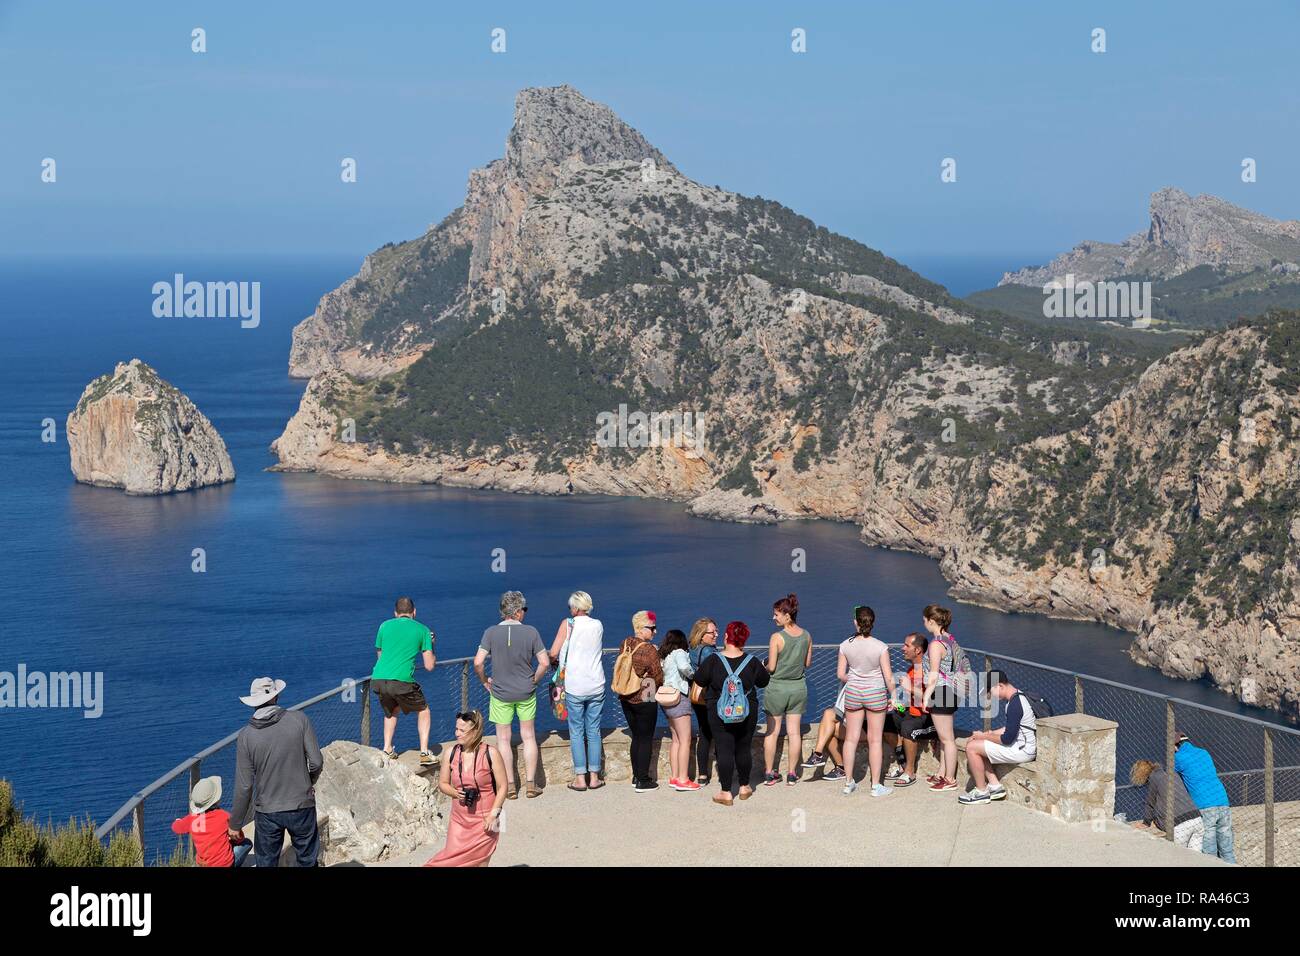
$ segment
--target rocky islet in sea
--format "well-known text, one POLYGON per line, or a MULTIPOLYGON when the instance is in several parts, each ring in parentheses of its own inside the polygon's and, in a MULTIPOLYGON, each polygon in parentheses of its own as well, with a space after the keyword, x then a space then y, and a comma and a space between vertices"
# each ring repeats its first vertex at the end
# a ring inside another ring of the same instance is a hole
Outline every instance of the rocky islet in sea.
POLYGON ((235 471, 223 439, 205 415, 179 389, 162 379, 154 369, 137 358, 117 365, 112 373, 99 377, 87 385, 66 424, 72 471, 78 482, 122 489, 133 495, 160 495, 235 481, 235 471))

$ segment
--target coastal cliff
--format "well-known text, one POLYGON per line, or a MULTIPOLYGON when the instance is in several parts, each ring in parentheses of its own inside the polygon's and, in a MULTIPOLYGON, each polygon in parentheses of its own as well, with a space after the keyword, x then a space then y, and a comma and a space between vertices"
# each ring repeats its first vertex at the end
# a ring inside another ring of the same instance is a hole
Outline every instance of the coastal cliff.
POLYGON ((1295 314, 1243 325, 1169 354, 1174 344, 1097 327, 1056 328, 973 307, 893 260, 773 203, 694 183, 604 107, 563 87, 521 92, 504 158, 472 174, 465 204, 419 239, 379 250, 296 331, 291 372, 313 374, 297 413, 273 446, 281 470, 547 494, 603 493, 679 500, 696 515, 743 522, 822 518, 857 522, 867 542, 936 557, 958 597, 999 608, 1102 621, 1136 633, 1135 658, 1179 677, 1210 676, 1245 701, 1297 713, 1299 682, 1291 489, 1284 442, 1295 397, 1287 388, 1295 314), (1254 452, 1237 458, 1220 453, 1221 432, 1253 417, 1254 452), (613 442, 602 428, 617 411, 620 427, 613 442))
POLYGON ((72 471, 78 482, 120 488, 133 495, 159 495, 233 481, 236 473, 220 434, 191 400, 137 358, 117 365, 113 373, 99 377, 88 385, 65 423, 72 471))

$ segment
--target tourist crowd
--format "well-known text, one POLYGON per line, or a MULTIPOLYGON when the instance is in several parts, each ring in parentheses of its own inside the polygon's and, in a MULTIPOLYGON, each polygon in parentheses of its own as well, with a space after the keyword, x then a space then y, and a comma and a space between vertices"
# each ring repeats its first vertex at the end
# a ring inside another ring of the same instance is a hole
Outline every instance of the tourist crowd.
MULTIPOLYGON (((1007 798, 998 771, 1036 759, 1038 720, 1053 713, 1043 698, 1015 687, 1002 671, 989 672, 983 701, 969 699, 976 682, 965 653, 951 632, 950 610, 931 604, 921 612, 922 630, 906 634, 901 651, 906 671, 895 679, 888 646, 873 634, 875 614, 867 605, 853 608, 851 634, 838 645, 836 702, 821 712, 814 749, 805 756, 801 722, 809 707, 807 672, 812 662, 812 634, 798 623, 798 597, 791 593, 773 603, 774 629, 762 658, 749 651, 750 629, 742 620, 720 626, 707 617, 658 637, 658 618, 652 610, 637 611, 608 678, 604 666, 604 632, 588 593, 575 591, 548 650, 536 628, 524 622, 529 607, 520 591, 507 591, 500 599, 500 622, 485 630, 472 666, 489 695, 488 714, 473 710, 455 714, 455 742, 441 760, 438 786, 453 801, 446 845, 427 866, 486 866, 497 845, 504 802, 519 797, 512 738, 517 721, 526 798, 541 796, 536 722, 539 686, 548 678, 554 716, 568 723, 573 773, 568 789, 581 793, 606 787, 601 726, 607 690, 616 695, 627 727, 634 792, 658 790, 654 745, 661 712, 669 729, 669 788, 690 793, 718 783, 712 802, 729 807, 754 795, 753 755, 761 688, 765 714, 762 786, 797 785, 806 770, 816 779, 841 781, 845 797, 858 792, 855 761, 865 737, 868 769, 862 782, 877 799, 917 784, 921 748, 931 747, 939 768, 923 782, 931 793, 957 792, 958 754, 954 718, 960 705, 996 702, 1006 721, 1000 729, 974 732, 965 741, 969 784, 956 799, 963 805, 982 805, 1007 798), (776 760, 781 733, 787 738, 784 777, 776 760), (495 745, 484 743, 488 723, 495 732, 495 745)), ((238 866, 251 849, 242 829, 253 818, 252 854, 257 866, 276 866, 287 833, 300 866, 315 865, 320 848, 313 787, 324 763, 309 718, 278 704, 285 682, 259 677, 242 700, 254 713, 238 736, 234 801, 229 815, 220 809, 221 778, 203 778, 191 791, 191 814, 175 822, 174 831, 191 834, 201 866, 238 866)), ((1233 861, 1231 815, 1210 754, 1181 737, 1175 758, 1175 809, 1166 808, 1167 778, 1157 763, 1139 760, 1130 772, 1133 785, 1147 787, 1146 813, 1138 826, 1172 827, 1175 841, 1233 861)), ((428 744, 432 716, 413 668, 434 669, 434 634, 417 620, 414 602, 402 596, 376 636, 371 686, 383 711, 383 752, 396 760, 393 743, 399 714, 416 714, 421 765, 436 762, 428 744)))

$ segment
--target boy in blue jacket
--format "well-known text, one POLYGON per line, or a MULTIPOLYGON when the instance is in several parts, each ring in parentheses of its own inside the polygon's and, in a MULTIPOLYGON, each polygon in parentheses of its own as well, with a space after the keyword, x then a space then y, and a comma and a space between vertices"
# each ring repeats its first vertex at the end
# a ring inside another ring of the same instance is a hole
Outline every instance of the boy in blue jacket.
POLYGON ((1174 769, 1180 776, 1192 800, 1200 812, 1204 825, 1201 852, 1217 856, 1228 863, 1235 863, 1234 846, 1231 814, 1227 793, 1219 778, 1212 758, 1206 750, 1195 746, 1185 734, 1180 734, 1175 751, 1174 769))

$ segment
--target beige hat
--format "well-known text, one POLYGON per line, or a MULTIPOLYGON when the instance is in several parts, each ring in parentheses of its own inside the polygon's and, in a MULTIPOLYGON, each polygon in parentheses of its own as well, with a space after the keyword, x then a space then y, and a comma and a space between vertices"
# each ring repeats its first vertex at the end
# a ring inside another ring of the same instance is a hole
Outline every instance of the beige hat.
POLYGON ((220 802, 222 791, 221 776, 211 776, 200 779, 195 785, 190 795, 190 811, 194 814, 203 813, 220 802))
POLYGON ((272 679, 271 677, 259 677, 251 682, 249 695, 240 698, 243 703, 250 707, 259 708, 277 697, 287 686, 283 680, 272 679))

